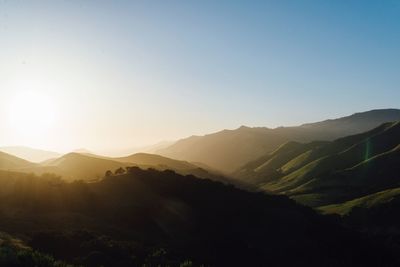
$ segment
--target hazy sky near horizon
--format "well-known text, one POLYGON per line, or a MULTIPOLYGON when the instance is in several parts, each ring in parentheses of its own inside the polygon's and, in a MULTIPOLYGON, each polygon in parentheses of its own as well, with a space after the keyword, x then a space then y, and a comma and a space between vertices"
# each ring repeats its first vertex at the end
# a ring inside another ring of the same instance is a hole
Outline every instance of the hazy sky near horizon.
POLYGON ((241 125, 273 127, 283 125, 293 125, 352 114, 356 112, 379 108, 400 108, 400 1, 390 1, 172 1, 0 1, 0 130, 0 145, 24 145, 62 151, 83 147, 99 151, 127 148, 176 139, 194 134, 203 134, 226 128, 236 128, 241 125))

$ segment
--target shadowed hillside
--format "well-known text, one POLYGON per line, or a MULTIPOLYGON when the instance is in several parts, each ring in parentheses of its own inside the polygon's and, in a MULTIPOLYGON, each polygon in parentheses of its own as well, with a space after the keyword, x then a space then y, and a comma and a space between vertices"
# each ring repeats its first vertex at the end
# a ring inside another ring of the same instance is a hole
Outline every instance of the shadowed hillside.
POLYGON ((164 149, 159 150, 157 153, 168 157, 195 162, 202 162, 212 167, 228 173, 233 171, 247 163, 275 150, 281 145, 289 141, 305 142, 309 142, 317 140, 324 140, 329 141, 342 137, 359 133, 370 130, 378 126, 383 123, 400 120, 400 110, 394 109, 386 109, 382 110, 374 110, 366 112, 353 114, 353 115, 337 119, 307 124, 295 127, 281 127, 273 129, 265 128, 257 128, 241 127, 235 130, 226 130, 216 133, 203 136, 194 136, 180 140, 174 144, 164 149))
POLYGON ((11 267, 30 267, 34 266, 43 267, 75 267, 71 265, 57 260, 52 257, 48 255, 43 254, 33 250, 22 241, 5 233, 0 232, 0 266, 11 267))
POLYGON ((189 176, 185 177, 170 171, 143 170, 131 167, 129 174, 106 177, 103 181, 87 184, 82 182, 66 183, 50 176, 42 177, 0 171, 0 227, 5 231, 15 233, 25 237, 29 245, 42 252, 74 264, 83 264, 87 266, 140 266, 144 264, 155 266, 161 265, 178 266, 187 260, 196 266, 200 264, 215 266, 266 266, 294 266, 323 266, 329 264, 333 266, 361 266, 394 265, 395 261, 390 249, 377 242, 362 237, 341 227, 329 219, 317 214, 310 209, 299 205, 284 196, 272 196, 261 193, 251 193, 218 183, 189 176))
POLYGON ((389 189, 375 193, 362 197, 358 198, 342 203, 338 204, 334 204, 321 207, 317 209, 325 213, 334 213, 339 214, 343 216, 348 215, 355 209, 364 209, 377 208, 391 202, 396 199, 400 196, 400 188, 392 188, 394 189, 389 189))

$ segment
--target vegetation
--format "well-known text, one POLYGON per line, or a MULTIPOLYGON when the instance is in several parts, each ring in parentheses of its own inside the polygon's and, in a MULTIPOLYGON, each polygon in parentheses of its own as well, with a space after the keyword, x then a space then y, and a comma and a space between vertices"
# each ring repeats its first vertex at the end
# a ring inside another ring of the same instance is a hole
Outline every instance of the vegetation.
POLYGON ((127 157, 119 158, 114 158, 104 157, 92 154, 84 153, 71 153, 39 163, 32 163, 8 154, 0 152, 0 169, 7 170, 30 173, 34 173, 39 175, 47 173, 52 173, 61 176, 68 181, 82 180, 89 181, 97 180, 101 179, 106 171, 111 170, 116 170, 120 174, 126 167, 133 166, 138 166, 145 169, 150 168, 161 170, 171 169, 183 175, 193 174, 199 177, 228 182, 232 182, 232 180, 223 176, 218 172, 206 169, 204 166, 200 167, 198 165, 187 162, 170 159, 157 155, 141 153, 135 154, 127 157))
POLYGON ((294 265, 322 266, 329 262, 334 265, 345 264, 355 266, 375 266, 383 263, 388 265, 398 263, 390 248, 346 229, 337 224, 333 218, 321 216, 310 209, 297 204, 286 197, 247 192, 234 187, 191 176, 182 176, 172 171, 145 170, 130 167, 128 173, 106 177, 100 181, 89 183, 79 182, 67 183, 49 175, 41 177, 27 174, 4 172, 0 174, 0 227, 8 232, 19 233, 33 249, 72 264, 90 266, 168 266, 198 266, 202 264, 209 266, 260 266, 266 262, 271 266, 294 265))
POLYGON ((4 233, 0 233, 0 266, 15 267, 74 267, 61 261, 56 260, 52 257, 48 255, 34 251, 29 247, 25 245, 22 241, 14 238, 4 233))
MULTIPOLYGON (((88 154, 72 153, 41 163, 34 163, 0 152, 0 195, 0 229, 21 238, 17 239, 5 234, 0 234, 0 266, 229 266, 398 266, 400 262, 398 251, 400 244, 400 189, 398 181, 400 170, 400 121, 384 124, 367 132, 345 137, 332 141, 314 141, 307 144, 291 141, 279 145, 275 150, 245 164, 234 172, 235 178, 227 178, 214 171, 206 170, 207 166, 142 153, 122 158, 109 158, 88 154), (236 187, 231 184, 252 189, 247 191, 236 187), (317 212, 298 203, 317 208, 317 212)), ((349 123, 349 118, 280 130, 305 135, 317 130, 328 129, 332 126, 349 123)), ((235 131, 220 133, 230 142, 261 133, 259 140, 248 147, 248 151, 263 138, 265 132, 270 133, 279 130, 242 128, 237 138, 235 131)), ((363 125, 370 125, 372 121, 368 120, 363 125)), ((281 135, 276 144, 283 140, 281 135)))
MULTIPOLYGON (((289 143, 256 161, 250 163, 236 173, 237 179, 248 179, 252 181, 257 180, 259 188, 271 192, 285 194, 302 203, 314 207, 338 204, 360 198, 372 194, 385 190, 397 188, 400 169, 400 122, 395 122, 384 124, 368 132, 338 139, 332 142, 314 142, 306 144, 289 143)), ((332 211, 334 206, 328 206, 332 211)), ((348 203, 347 207, 352 206, 348 203)))
POLYGON ((325 214, 333 214, 331 213, 339 214, 343 216, 345 215, 349 215, 353 209, 368 209, 386 204, 393 201, 395 199, 400 195, 400 188, 393 188, 395 189, 390 189, 382 191, 349 201, 343 203, 323 206, 318 209, 325 214))

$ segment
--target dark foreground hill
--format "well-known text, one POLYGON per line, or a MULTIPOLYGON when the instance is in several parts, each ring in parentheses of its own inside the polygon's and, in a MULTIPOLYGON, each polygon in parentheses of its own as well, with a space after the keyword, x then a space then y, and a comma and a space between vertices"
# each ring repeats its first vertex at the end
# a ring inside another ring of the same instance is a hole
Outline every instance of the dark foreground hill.
POLYGON ((317 140, 331 141, 341 137, 361 133, 372 129, 386 122, 390 122, 400 120, 400 110, 396 109, 383 109, 381 110, 372 110, 367 112, 357 113, 350 116, 292 127, 281 127, 273 129, 263 127, 255 128, 251 128, 243 126, 234 130, 225 130, 215 133, 202 136, 194 136, 180 140, 168 147, 157 151, 156 153, 172 158, 194 162, 201 162, 216 169, 229 173, 233 171, 247 163, 275 150, 281 145, 289 141, 304 142, 309 142, 317 140))
POLYGON ((340 226, 329 217, 319 215, 311 209, 298 204, 284 196, 277 196, 248 192, 208 180, 179 175, 171 171, 142 170, 138 168, 131 168, 128 174, 107 177, 98 182, 88 183, 79 182, 67 183, 48 175, 41 177, 18 173, 0 172, 0 229, 24 238, 33 248, 67 262, 89 266, 171 266, 197 266, 201 264, 208 266, 396 266, 397 262, 391 248, 385 246, 378 241, 363 237, 340 226))
POLYGON ((36 251, 28 246, 21 240, 0 231, 0 266, 9 267, 71 267, 75 267, 58 260, 56 260, 50 256, 36 251))

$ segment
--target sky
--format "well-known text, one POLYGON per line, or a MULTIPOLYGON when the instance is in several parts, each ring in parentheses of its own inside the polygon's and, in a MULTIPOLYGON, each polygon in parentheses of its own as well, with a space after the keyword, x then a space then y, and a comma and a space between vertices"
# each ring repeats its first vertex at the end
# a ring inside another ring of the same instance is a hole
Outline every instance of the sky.
POLYGON ((66 151, 80 148, 111 153, 117 150, 144 146, 166 140, 174 140, 192 135, 200 135, 224 129, 233 129, 242 125, 271 127, 295 125, 348 115, 357 112, 380 108, 399 108, 400 90, 400 1, 350 1, 346 0, 324 1, 222 1, 73 1, 0 1, 0 146, 21 145, 59 151, 66 151))

